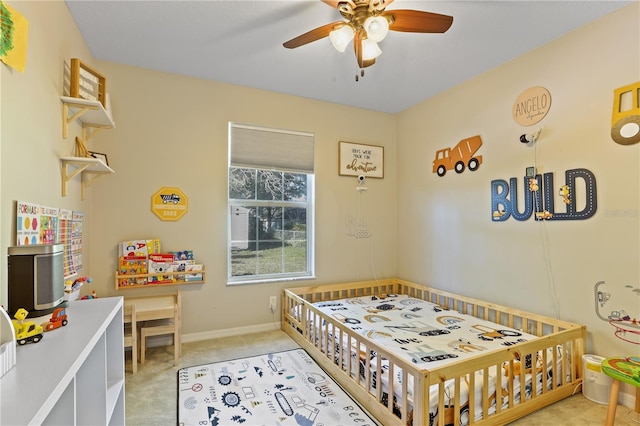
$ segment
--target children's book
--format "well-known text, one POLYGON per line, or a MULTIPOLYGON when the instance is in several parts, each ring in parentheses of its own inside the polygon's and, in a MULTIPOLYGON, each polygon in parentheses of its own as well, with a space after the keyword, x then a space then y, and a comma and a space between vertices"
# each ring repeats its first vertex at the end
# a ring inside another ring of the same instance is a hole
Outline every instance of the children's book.
POLYGON ((119 247, 119 256, 123 256, 127 257, 134 256, 142 256, 146 257, 150 254, 154 254, 161 253, 161 244, 159 239, 151 239, 147 240, 134 240, 130 241, 120 242, 119 247))
MULTIPOLYGON (((173 263, 173 268, 175 272, 181 272, 185 271, 187 266, 189 265, 193 265, 195 264, 195 260, 174 260, 173 263)), ((177 281, 185 281, 185 275, 183 274, 179 274, 175 276, 175 277, 177 281)))
POLYGON ((119 256, 124 257, 147 257, 148 253, 147 240, 135 240, 129 241, 121 242, 119 246, 119 256))
POLYGON ((201 264, 194 264, 192 265, 186 265, 184 279, 186 282, 193 281, 202 281, 203 277, 202 272, 198 273, 196 272, 198 271, 202 271, 203 269, 203 265, 201 264))
MULTIPOLYGON (((119 260, 119 266, 118 275, 138 275, 147 274, 147 258, 142 256, 121 256, 119 260)), ((119 287, 134 285, 143 285, 147 284, 147 278, 146 277, 135 277, 119 278, 119 287)))
POLYGON ((173 254, 174 254, 176 260, 194 260, 194 258, 193 251, 189 250, 182 250, 184 251, 169 252, 173 254))
POLYGON ((151 240, 147 240, 148 254, 157 254, 161 253, 161 244, 159 239, 149 239, 151 240))
POLYGON ((159 253, 157 254, 150 254, 148 262, 149 284, 171 283, 175 282, 175 276, 170 274, 168 275, 163 273, 174 272, 173 264, 174 258, 173 254, 167 253, 159 253))

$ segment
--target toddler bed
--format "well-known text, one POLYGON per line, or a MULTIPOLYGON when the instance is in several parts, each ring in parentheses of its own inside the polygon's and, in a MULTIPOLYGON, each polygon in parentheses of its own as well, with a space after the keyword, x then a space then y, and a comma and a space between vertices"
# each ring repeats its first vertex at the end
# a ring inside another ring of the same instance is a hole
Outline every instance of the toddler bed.
POLYGON ((421 425, 505 424, 574 393, 582 381, 581 363, 586 337, 586 327, 462 296, 397 279, 372 281, 285 289, 283 293, 283 313, 282 328, 353 396, 384 424, 421 425))

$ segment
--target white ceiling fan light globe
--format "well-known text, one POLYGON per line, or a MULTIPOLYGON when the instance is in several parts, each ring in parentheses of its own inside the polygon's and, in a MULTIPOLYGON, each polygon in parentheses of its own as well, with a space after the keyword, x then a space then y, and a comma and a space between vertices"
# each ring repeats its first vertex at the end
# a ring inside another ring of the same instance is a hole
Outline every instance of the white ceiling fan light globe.
POLYGON ((362 40, 362 60, 371 60, 377 58, 382 52, 376 42, 370 39, 362 40))
POLYGON ((367 38, 375 42, 379 42, 383 40, 387 35, 389 31, 389 23, 385 17, 381 16, 374 17, 370 16, 364 22, 363 26, 367 34, 367 38))
POLYGON ((348 44, 353 40, 355 32, 350 25, 344 25, 330 32, 329 38, 334 48, 340 52, 344 52, 348 44))

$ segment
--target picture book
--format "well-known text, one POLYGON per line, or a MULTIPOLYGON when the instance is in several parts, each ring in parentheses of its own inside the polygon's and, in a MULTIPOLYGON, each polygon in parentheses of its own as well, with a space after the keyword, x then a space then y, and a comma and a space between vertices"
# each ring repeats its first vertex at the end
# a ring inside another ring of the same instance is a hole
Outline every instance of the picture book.
POLYGON ((193 264, 191 265, 186 265, 185 272, 184 280, 187 282, 192 281, 203 281, 203 276, 202 272, 198 273, 198 271, 203 271, 203 264, 193 264))
MULTIPOLYGON (((121 256, 119 260, 119 266, 118 275, 138 275, 147 274, 147 258, 142 256, 121 256)), ((119 287, 134 285, 143 285, 147 284, 147 278, 135 276, 136 277, 119 278, 119 287)))
POLYGON ((161 253, 161 244, 159 239, 149 239, 151 240, 147 240, 148 254, 157 254, 161 253))
POLYGON ((172 274, 165 274, 168 272, 174 272, 173 262, 174 258, 173 254, 167 253, 158 253, 156 254, 150 254, 148 262, 148 273, 154 275, 150 275, 148 280, 149 284, 171 283, 175 282, 175 276, 172 274))
MULTIPOLYGON (((195 264, 195 260, 190 259, 192 260, 174 260, 173 263, 173 268, 175 272, 182 272, 186 270, 187 265, 191 265, 195 264)), ((179 274, 175 276, 175 277, 177 281, 185 281, 185 277, 184 274, 179 274)))
POLYGON ((148 257, 148 249, 146 240, 134 240, 130 241, 120 242, 119 249, 119 256, 124 257, 148 257))
POLYGON ((120 242, 119 247, 119 256, 124 256, 128 257, 133 256, 142 256, 146 257, 150 254, 156 254, 161 253, 161 244, 159 239, 150 239, 148 240, 136 240, 120 242))
POLYGON ((182 250, 184 251, 180 251, 170 252, 170 253, 174 254, 176 260, 193 260, 194 258, 193 251, 189 250, 182 250))

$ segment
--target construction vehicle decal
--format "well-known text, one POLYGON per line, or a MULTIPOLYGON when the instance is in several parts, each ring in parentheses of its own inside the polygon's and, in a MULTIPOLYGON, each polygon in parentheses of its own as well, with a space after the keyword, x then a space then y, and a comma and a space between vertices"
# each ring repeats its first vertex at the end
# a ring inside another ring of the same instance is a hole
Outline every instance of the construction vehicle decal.
POLYGON ((482 162, 482 156, 474 156, 482 145, 482 141, 479 135, 461 140, 457 145, 452 148, 445 148, 437 151, 433 163, 433 168, 432 172, 441 177, 445 175, 447 170, 454 170, 459 174, 467 168, 472 171, 476 171, 482 162))
POLYGON ((640 81, 630 85, 618 88, 614 90, 614 101, 612 117, 611 136, 616 143, 623 145, 630 145, 640 142, 640 81))

